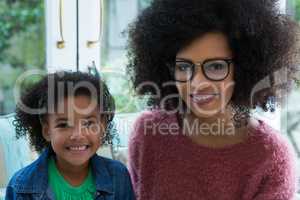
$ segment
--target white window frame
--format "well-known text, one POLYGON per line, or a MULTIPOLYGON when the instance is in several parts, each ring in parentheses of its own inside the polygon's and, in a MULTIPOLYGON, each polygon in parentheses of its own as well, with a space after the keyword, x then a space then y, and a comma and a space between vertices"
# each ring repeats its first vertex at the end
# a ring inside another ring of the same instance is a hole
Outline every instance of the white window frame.
POLYGON ((96 68, 100 69, 100 51, 101 29, 100 25, 102 24, 101 19, 101 0, 45 0, 46 24, 46 69, 50 72, 64 70, 70 70, 74 71, 78 70, 86 72, 89 66, 96 66, 96 68), (59 41, 63 42, 63 48, 58 48, 57 43, 59 41), (92 45, 88 45, 88 41, 93 41, 92 45))

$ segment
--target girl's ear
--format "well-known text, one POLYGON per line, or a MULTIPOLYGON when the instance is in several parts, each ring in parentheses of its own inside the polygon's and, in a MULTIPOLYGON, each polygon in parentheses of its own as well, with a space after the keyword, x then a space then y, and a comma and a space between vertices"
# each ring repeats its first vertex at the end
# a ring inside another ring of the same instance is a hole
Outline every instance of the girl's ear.
POLYGON ((104 133, 107 127, 107 125, 105 121, 104 120, 102 121, 101 119, 100 124, 102 133, 103 131, 104 133))
POLYGON ((47 122, 43 122, 42 125, 42 134, 45 140, 49 142, 50 142, 50 139, 49 126, 47 122))

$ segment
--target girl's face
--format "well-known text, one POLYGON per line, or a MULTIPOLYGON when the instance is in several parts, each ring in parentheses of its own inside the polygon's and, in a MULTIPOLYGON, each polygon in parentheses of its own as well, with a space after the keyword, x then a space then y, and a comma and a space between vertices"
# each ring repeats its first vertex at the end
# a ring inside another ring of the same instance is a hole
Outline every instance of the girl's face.
POLYGON ((58 165, 74 167, 87 165, 89 160, 96 152, 100 146, 104 128, 102 126, 100 115, 96 100, 84 95, 80 95, 78 96, 65 98, 58 103, 56 112, 53 114, 48 114, 47 122, 43 123, 43 135, 46 140, 50 142, 53 149, 56 154, 58 165))
POLYGON ((226 106, 231 99, 234 87, 233 66, 232 60, 233 56, 228 43, 227 39, 223 33, 208 33, 193 41, 190 45, 178 52, 176 56, 176 65, 174 75, 176 80, 185 80, 180 82, 176 81, 176 86, 179 92, 179 94, 186 104, 189 111, 190 111, 199 118, 210 117, 225 110, 226 106), (196 63, 193 72, 188 68, 194 63, 196 63))

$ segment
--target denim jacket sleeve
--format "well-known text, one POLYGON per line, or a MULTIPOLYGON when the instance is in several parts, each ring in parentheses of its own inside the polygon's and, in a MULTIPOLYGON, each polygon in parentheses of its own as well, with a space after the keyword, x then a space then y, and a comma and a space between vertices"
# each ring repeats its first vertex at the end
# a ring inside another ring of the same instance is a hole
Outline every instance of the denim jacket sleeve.
POLYGON ((16 200, 16 194, 13 187, 9 186, 6 188, 6 191, 5 200, 16 200))
MULTIPOLYGON (((121 182, 117 183, 120 187, 120 191, 119 189, 121 199, 124 200, 135 200, 135 196, 133 190, 132 184, 131 181, 127 168, 124 166, 122 171, 123 171, 121 176, 122 178, 117 179, 121 182)), ((117 197, 116 199, 118 199, 117 197)))
POLYGON ((45 196, 45 192, 48 186, 47 175, 47 163, 48 151, 46 151, 40 155, 38 159, 29 165, 23 168, 16 172, 10 180, 6 189, 5 200, 11 200, 20 199, 24 200, 28 199, 40 199, 45 196))
MULTIPOLYGON (((129 173, 125 165, 124 166, 121 162, 97 156, 93 163, 94 164, 96 184, 96 188, 99 193, 103 192, 107 194, 105 199, 110 200, 135 200, 135 197, 129 173)), ((95 199, 101 199, 100 197, 95 199)))
POLYGON ((16 184, 16 178, 20 172, 20 171, 16 173, 10 180, 6 188, 5 196, 5 200, 16 200, 17 198, 17 194, 15 186, 16 184))

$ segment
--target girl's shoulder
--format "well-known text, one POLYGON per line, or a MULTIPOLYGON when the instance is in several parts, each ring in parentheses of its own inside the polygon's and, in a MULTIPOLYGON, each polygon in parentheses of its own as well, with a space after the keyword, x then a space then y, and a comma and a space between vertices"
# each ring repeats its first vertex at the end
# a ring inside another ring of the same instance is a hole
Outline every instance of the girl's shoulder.
POLYGON ((123 175, 128 173, 128 171, 125 165, 119 161, 97 155, 96 155, 92 158, 92 162, 94 166, 94 169, 99 170, 99 173, 101 173, 101 167, 99 166, 105 167, 110 175, 118 175, 123 174, 123 175))
POLYGON ((133 199, 133 193, 131 181, 129 173, 125 165, 119 161, 110 159, 111 158, 107 158, 100 156, 96 155, 94 156, 93 156, 91 161, 92 163, 92 168, 95 182, 97 191, 98 190, 105 191, 109 193, 114 193, 117 200, 118 199, 128 199, 129 196, 130 198, 129 199, 133 199))
POLYGON ((37 193, 44 191, 47 189, 47 182, 44 181, 47 180, 48 176, 48 170, 47 163, 48 157, 48 151, 44 151, 35 161, 23 168, 18 171, 11 177, 7 187, 9 187, 13 188, 16 192, 37 193))

